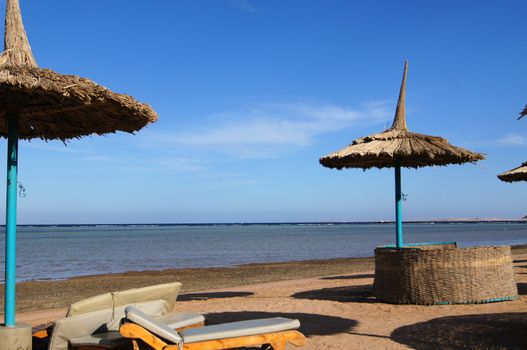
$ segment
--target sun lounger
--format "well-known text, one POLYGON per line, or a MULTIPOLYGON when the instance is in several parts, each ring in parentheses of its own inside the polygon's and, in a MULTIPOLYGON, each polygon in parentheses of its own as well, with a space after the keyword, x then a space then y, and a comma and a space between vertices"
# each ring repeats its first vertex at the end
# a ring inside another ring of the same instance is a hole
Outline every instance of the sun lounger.
POLYGON ((142 302, 157 300, 164 300, 167 305, 167 310, 171 311, 173 308, 181 287, 181 283, 176 282, 161 284, 139 288, 137 288, 121 291, 111 292, 84 299, 70 305, 66 317, 73 316, 89 312, 122 306, 142 302))
POLYGON ((136 308, 130 306, 125 309, 126 317, 123 321, 120 329, 121 336, 134 340, 134 349, 139 349, 139 344, 136 340, 140 340, 148 345, 148 349, 152 348, 156 350, 204 350, 229 349, 250 346, 269 345, 275 350, 284 350, 287 342, 297 346, 305 345, 305 336, 296 330, 300 325, 300 321, 280 317, 260 319, 220 324, 189 329, 178 332, 159 322, 136 308))
MULTIPOLYGON (((109 349, 114 350, 130 348, 131 344, 130 340, 122 337, 119 332, 120 320, 125 317, 125 308, 131 304, 157 321, 162 322, 171 328, 181 330, 189 327, 204 326, 205 319, 202 314, 172 311, 181 283, 170 283, 118 292, 108 293, 82 300, 71 305, 65 318, 59 319, 54 322, 53 327, 49 334, 48 350, 88 349, 97 350, 104 350, 109 349)), ((34 338, 39 344, 43 344, 42 335, 44 331, 34 332, 34 338)))

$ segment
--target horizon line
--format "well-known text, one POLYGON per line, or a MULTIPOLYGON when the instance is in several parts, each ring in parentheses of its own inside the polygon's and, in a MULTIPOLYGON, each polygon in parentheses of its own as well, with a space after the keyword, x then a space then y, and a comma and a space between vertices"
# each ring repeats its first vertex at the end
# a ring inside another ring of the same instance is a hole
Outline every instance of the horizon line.
MULTIPOLYGON (((243 222, 200 222, 148 223, 61 223, 39 224, 18 224, 19 227, 77 227, 116 226, 205 226, 224 225, 226 226, 247 225, 334 225, 387 224, 394 224, 395 220, 374 220, 372 221, 287 221, 279 222, 281 221, 243 222)), ((496 218, 455 218, 451 219, 440 219, 418 220, 404 220, 404 224, 441 223, 527 223, 527 218, 514 219, 496 218)), ((5 224, 0 224, 0 227, 5 227, 5 224)))

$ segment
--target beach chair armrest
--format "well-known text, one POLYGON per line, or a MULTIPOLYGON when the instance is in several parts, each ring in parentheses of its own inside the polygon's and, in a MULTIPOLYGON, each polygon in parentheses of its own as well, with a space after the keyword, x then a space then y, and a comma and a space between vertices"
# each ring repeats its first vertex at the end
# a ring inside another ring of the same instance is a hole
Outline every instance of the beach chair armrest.
POLYGON ((126 321, 127 320, 141 326, 148 331, 154 334, 160 338, 172 343, 176 344, 180 344, 183 340, 177 331, 169 327, 165 324, 159 322, 143 312, 132 306, 129 306, 125 308, 126 321))

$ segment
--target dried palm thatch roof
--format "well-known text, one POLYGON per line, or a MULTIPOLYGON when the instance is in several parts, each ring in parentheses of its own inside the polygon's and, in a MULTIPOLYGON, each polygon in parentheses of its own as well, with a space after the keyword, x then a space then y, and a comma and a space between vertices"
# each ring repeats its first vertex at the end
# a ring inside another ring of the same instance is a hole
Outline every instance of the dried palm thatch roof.
POLYGON ((0 55, 0 136, 7 136, 7 119, 15 117, 18 121, 20 139, 29 139, 36 138, 65 140, 91 134, 104 134, 117 131, 132 132, 138 131, 147 124, 157 120, 157 114, 149 105, 140 103, 130 96, 113 92, 88 79, 72 75, 62 75, 48 69, 39 68, 33 56, 22 21, 19 4, 19 0, 7 0, 4 52, 0 55))
POLYGON ((496 176, 502 181, 506 182, 527 181, 527 161, 520 166, 511 170, 505 172, 496 176))
POLYGON ((405 114, 405 97, 408 62, 406 62, 395 117, 391 128, 383 132, 357 139, 350 145, 340 150, 319 159, 320 163, 325 167, 341 169, 346 168, 361 168, 366 169, 374 167, 379 168, 395 167, 397 165, 414 168, 437 165, 459 164, 469 162, 474 162, 484 159, 484 155, 451 145, 443 138, 410 132, 407 128, 405 114))

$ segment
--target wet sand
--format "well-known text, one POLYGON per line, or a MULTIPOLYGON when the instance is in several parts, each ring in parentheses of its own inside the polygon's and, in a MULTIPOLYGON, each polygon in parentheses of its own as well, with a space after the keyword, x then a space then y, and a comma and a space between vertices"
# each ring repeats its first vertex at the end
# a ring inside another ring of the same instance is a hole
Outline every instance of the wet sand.
POLYGON ((448 305, 434 306, 392 305, 375 302, 371 292, 373 280, 373 258, 344 259, 245 265, 228 268, 196 269, 179 269, 81 277, 60 281, 26 282, 18 285, 18 321, 37 325, 63 316, 69 303, 91 296, 113 290, 120 290, 173 281, 183 282, 183 291, 176 304, 177 310, 201 312, 206 314, 210 323, 216 323, 262 317, 283 316, 301 319, 301 331, 309 337, 306 349, 427 349, 431 348, 520 349, 527 341, 527 246, 513 248, 513 255, 520 299, 514 301, 475 305, 448 305))
MULTIPOLYGON (((24 282, 17 284, 17 311, 22 312, 65 307, 74 302, 92 296, 116 290, 123 290, 176 281, 183 283, 182 293, 203 290, 232 287, 253 284, 320 276, 341 274, 369 270, 375 268, 373 258, 351 258, 349 259, 340 259, 242 265, 230 267, 214 268, 171 269, 159 271, 147 271, 78 277, 65 280, 51 281, 36 281, 24 282)), ((0 297, 3 298, 3 288, 0 297)))

